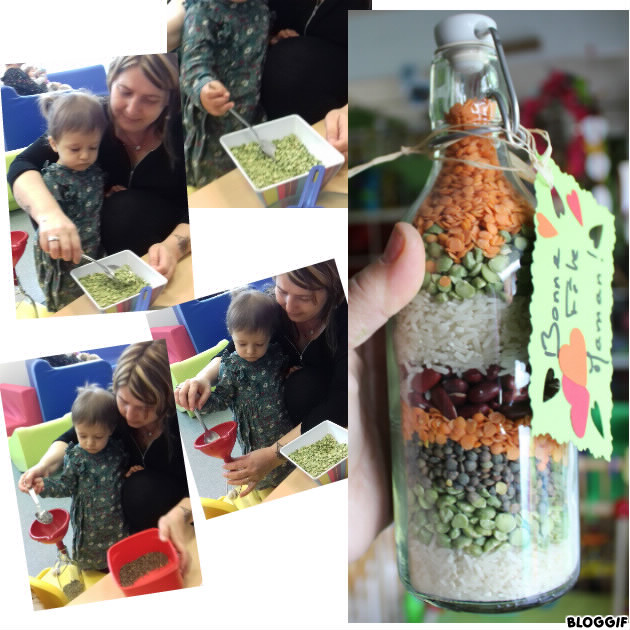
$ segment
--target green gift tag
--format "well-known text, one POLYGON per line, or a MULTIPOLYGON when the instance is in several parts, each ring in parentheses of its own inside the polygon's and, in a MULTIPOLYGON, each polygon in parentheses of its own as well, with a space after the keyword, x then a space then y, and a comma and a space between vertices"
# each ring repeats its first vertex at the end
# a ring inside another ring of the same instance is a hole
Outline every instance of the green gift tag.
POLYGON ((542 175, 538 174, 535 184, 537 203, 535 218, 536 236, 531 267, 534 290, 530 307, 532 330, 528 351, 532 372, 529 392, 533 414, 532 431, 534 435, 548 434, 560 443, 572 442, 581 450, 589 450, 593 456, 610 460, 612 449, 610 422, 612 403, 610 384, 613 370, 611 353, 612 337, 611 321, 614 230, 614 217, 606 208, 598 204, 592 194, 580 188, 573 177, 564 173, 550 160, 548 172, 552 177, 553 189, 542 175))

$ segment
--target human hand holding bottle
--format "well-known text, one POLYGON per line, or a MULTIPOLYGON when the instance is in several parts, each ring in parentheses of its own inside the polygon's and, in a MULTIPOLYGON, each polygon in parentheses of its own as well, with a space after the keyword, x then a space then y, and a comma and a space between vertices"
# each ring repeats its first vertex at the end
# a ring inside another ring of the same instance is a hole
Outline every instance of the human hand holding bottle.
MULTIPOLYGON (((392 519, 391 488, 391 472, 388 467, 389 455, 389 426, 387 413, 374 415, 374 407, 365 403, 370 391, 365 382, 366 373, 364 368, 361 347, 386 321, 406 305, 418 293, 424 274, 425 255, 422 238, 412 224, 396 223, 383 255, 352 278, 349 285, 349 355, 348 370, 349 440, 352 445, 350 453, 349 502, 349 562, 358 559, 368 548, 374 538, 392 519)), ((385 388, 386 378, 379 380, 385 388)))

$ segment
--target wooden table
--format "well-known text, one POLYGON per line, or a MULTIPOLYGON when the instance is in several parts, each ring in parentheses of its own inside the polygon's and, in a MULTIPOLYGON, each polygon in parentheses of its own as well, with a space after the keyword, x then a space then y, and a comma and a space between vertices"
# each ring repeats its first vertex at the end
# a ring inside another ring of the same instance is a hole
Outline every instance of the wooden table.
POLYGON ((316 483, 300 470, 296 468, 265 498, 263 502, 267 502, 276 499, 292 495, 293 494, 318 487, 319 484, 316 483))
MULTIPOLYGON (((106 575, 95 584, 87 589, 81 594, 66 605, 71 606, 100 601, 108 600, 125 597, 123 591, 117 586, 111 573, 106 575)), ((198 552, 194 528, 190 527, 191 534, 189 540, 187 541, 186 548, 191 558, 191 562, 190 567, 183 579, 183 587, 188 588, 201 585, 202 579, 198 552)))
MULTIPOLYGON (((237 168, 189 195, 188 200, 190 208, 264 208, 263 204, 237 168)), ((318 198, 317 205, 325 207, 331 207, 348 208, 348 197, 347 162, 322 190, 318 198)), ((323 138, 326 132, 323 119, 312 126, 323 138)))
MULTIPOLYGON (((171 306, 192 300, 194 297, 192 267, 192 258, 190 254, 184 257, 177 263, 174 274, 155 301, 151 305, 151 307, 166 307, 171 306)), ((72 302, 52 315, 57 316, 96 314, 100 312, 91 302, 87 296, 83 295, 72 302)), ((143 259, 147 259, 146 254, 143 259)))

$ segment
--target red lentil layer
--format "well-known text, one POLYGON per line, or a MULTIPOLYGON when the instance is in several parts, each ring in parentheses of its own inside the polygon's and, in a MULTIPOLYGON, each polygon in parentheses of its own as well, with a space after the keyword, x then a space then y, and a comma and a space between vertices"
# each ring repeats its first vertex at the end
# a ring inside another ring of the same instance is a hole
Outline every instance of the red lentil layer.
MULTIPOLYGON (((459 443, 466 451, 488 445, 492 454, 505 453, 508 460, 517 460, 520 454, 518 430, 520 426, 531 426, 531 417, 527 416, 517 420, 510 420, 498 411, 492 411, 486 415, 478 412, 468 419, 460 416, 450 420, 434 407, 427 412, 417 407, 412 407, 401 398, 402 412, 402 431, 404 440, 411 440, 414 433, 418 434, 420 440, 426 444, 430 443, 445 444, 448 439, 459 443)), ((529 454, 538 460, 537 468, 542 471, 547 465, 550 458, 555 462, 561 461, 565 449, 550 436, 547 434, 535 436, 529 454)))
MULTIPOLYGON (((533 209, 526 199, 516 192, 501 170, 483 168, 446 160, 430 193, 417 211, 414 224, 422 235, 435 223, 446 231, 430 239, 437 241, 455 262, 459 263, 464 255, 475 247, 479 247, 488 258, 496 257, 505 241, 499 232, 503 230, 515 235, 524 224, 532 225, 533 209)), ((493 140, 481 136, 468 136, 445 148, 445 157, 500 166, 493 140)), ((484 100, 467 100, 464 104, 455 104, 444 118, 451 125, 482 124, 491 121, 496 107, 493 101, 484 100)))

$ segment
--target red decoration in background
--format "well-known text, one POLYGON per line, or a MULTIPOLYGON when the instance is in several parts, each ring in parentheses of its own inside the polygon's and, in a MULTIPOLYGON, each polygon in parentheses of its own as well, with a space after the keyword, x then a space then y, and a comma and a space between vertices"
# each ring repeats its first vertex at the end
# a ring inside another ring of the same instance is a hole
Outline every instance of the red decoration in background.
MULTIPOLYGON (((587 91, 586 85, 583 80, 564 72, 554 70, 542 85, 539 96, 525 101, 521 107, 521 122, 525 128, 542 128, 549 131, 553 148, 553 157, 564 171, 572 175, 578 180, 583 179, 585 175, 585 163, 586 155, 584 139, 581 132, 579 122, 587 116, 597 113, 597 109, 587 91), (558 126, 558 115, 566 117, 558 126), (564 128, 570 128, 569 134, 565 133, 564 128)), ((536 136, 537 150, 541 153, 547 148, 544 140, 536 136)))

